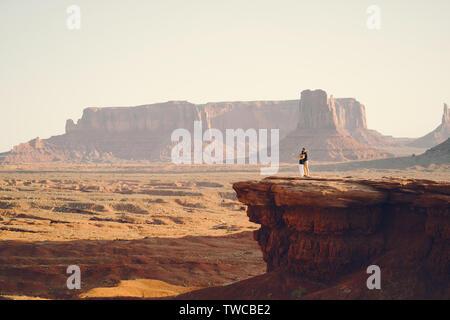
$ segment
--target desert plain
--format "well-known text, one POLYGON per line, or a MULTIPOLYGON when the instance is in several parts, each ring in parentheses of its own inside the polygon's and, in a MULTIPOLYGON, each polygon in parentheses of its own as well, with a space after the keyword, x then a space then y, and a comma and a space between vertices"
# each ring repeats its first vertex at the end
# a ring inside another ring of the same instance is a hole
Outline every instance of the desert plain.
MULTIPOLYGON (((5 299, 75 299, 98 298, 168 298, 197 289, 222 286, 264 274, 267 269, 261 251, 251 233, 260 226, 249 221, 246 212, 246 206, 238 201, 232 186, 233 182, 261 179, 259 167, 246 165, 222 166, 178 166, 171 164, 57 164, 3 165, 0 169, 0 296, 5 299), (81 290, 68 290, 66 283, 68 276, 66 270, 72 264, 81 268, 81 290)), ((350 171, 313 171, 313 177, 353 177, 376 178, 385 176, 408 177, 448 181, 450 177, 448 167, 416 167, 408 169, 362 169, 350 171)), ((297 176, 297 165, 285 164, 280 167, 279 176, 297 176)))

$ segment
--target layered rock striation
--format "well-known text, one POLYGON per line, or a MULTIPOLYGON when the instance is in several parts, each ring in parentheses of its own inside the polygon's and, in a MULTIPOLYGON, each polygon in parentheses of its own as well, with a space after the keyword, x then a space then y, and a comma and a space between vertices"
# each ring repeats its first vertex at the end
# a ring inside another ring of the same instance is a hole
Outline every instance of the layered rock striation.
POLYGON ((9 152, 0 154, 0 161, 10 163, 31 162, 66 161, 72 162, 85 161, 107 162, 125 160, 162 161, 170 161, 170 155, 172 144, 171 135, 174 130, 182 128, 189 130, 193 136, 194 121, 202 121, 203 131, 209 128, 215 128, 220 130, 225 134, 225 129, 280 129, 280 137, 284 137, 297 126, 298 112, 298 100, 284 101, 223 102, 198 105, 183 101, 178 101, 133 107, 91 108, 86 108, 81 118, 76 123, 70 119, 66 121, 66 133, 40 141, 44 148, 35 148, 32 141, 19 145, 9 152))
POLYGON ((237 182, 233 186, 239 200, 248 206, 247 213, 251 221, 260 224, 261 228, 253 233, 261 248, 268 272, 284 272, 328 284, 330 288, 312 293, 311 298, 338 298, 342 288, 348 288, 346 298, 412 298, 447 297, 450 293, 450 183, 424 180, 400 179, 362 180, 352 179, 305 179, 272 177, 259 181, 237 182), (367 289, 365 281, 368 277, 365 273, 367 267, 374 264, 381 268, 384 291, 373 292, 367 289))
POLYGON ((151 161, 169 161, 172 146, 171 135, 175 129, 185 128, 193 134, 194 121, 202 121, 203 131, 209 128, 219 129, 223 134, 228 129, 279 129, 281 161, 295 162, 298 148, 305 146, 309 150, 312 159, 320 161, 336 161, 383 158, 389 155, 372 147, 389 144, 381 135, 367 128, 364 106, 353 98, 335 99, 322 90, 306 90, 302 92, 300 100, 275 101, 223 102, 196 105, 185 101, 177 101, 132 107, 86 108, 78 121, 67 120, 65 134, 40 141, 40 146, 35 146, 33 141, 19 145, 9 152, 0 154, 0 161, 9 163, 30 162, 66 161, 70 162, 87 161, 106 162, 126 160, 151 161))
POLYGON ((331 96, 328 100, 327 92, 320 90, 306 90, 301 93, 299 116, 299 121, 296 129, 289 133, 287 137, 280 141, 280 153, 282 160, 287 162, 292 161, 303 147, 309 150, 311 159, 326 161, 367 160, 387 157, 391 155, 369 146, 388 144, 380 134, 367 129, 364 106, 354 99, 335 99, 331 96))

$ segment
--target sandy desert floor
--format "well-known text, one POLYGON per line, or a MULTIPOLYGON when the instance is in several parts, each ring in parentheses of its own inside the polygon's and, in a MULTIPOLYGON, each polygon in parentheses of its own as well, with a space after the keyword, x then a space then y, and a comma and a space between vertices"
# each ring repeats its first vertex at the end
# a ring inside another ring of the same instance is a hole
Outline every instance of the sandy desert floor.
MULTIPOLYGON (((198 166, 180 167, 162 164, 148 165, 57 165, 0 166, 0 297, 17 299, 38 298, 93 298, 122 297, 149 298, 172 296, 199 288, 222 285, 256 276, 265 272, 265 264, 252 232, 260 227, 248 221, 244 206, 237 201, 232 186, 233 182, 261 178, 259 168, 247 166, 198 166), (82 269, 82 290, 69 290, 66 286, 68 265, 77 265, 82 269)), ((347 172, 313 172, 316 176, 361 176, 371 178, 389 175, 442 180, 450 180, 448 168, 416 168, 409 170, 362 170, 347 172)), ((296 165, 283 165, 278 175, 293 176, 297 174, 296 165)))

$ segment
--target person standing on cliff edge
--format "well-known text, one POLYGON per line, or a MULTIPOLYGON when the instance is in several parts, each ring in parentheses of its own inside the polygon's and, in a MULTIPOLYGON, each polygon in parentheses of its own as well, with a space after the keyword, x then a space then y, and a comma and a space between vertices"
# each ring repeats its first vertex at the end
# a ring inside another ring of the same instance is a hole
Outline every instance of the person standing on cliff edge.
POLYGON ((302 148, 302 150, 300 154, 299 155, 299 167, 300 177, 306 176, 304 177, 309 177, 310 173, 309 174, 308 158, 308 154, 305 148, 302 148))

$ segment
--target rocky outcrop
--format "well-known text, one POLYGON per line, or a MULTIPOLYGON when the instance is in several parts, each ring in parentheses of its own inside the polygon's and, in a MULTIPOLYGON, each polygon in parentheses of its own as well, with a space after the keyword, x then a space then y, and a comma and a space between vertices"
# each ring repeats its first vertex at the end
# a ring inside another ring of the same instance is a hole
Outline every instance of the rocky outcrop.
POLYGON ((64 154, 60 151, 50 146, 44 141, 38 137, 30 141, 14 146, 10 153, 4 154, 0 154, 0 161, 3 162, 7 159, 6 163, 7 162, 47 162, 55 161, 64 160, 65 158, 64 154))
POLYGON ((348 98, 334 99, 332 95, 330 98, 330 104, 334 104, 336 111, 337 118, 339 127, 340 127, 349 132, 351 132, 356 129, 367 129, 366 119, 365 106, 353 98, 348 98))
POLYGON ((366 121, 366 117, 365 106, 353 98, 345 98, 335 99, 331 96, 329 101, 335 105, 338 122, 339 127, 347 132, 352 138, 365 145, 377 148, 380 148, 402 144, 398 140, 392 139, 392 140, 373 129, 368 129, 366 121))
POLYGON ((34 148, 31 142, 17 147, 8 153, 0 154, 0 161, 10 163, 25 162, 74 161, 101 161, 105 162, 125 160, 142 161, 170 161, 170 154, 172 145, 171 134, 175 129, 184 128, 192 132, 194 121, 202 120, 203 129, 216 128, 223 132, 227 129, 279 129, 281 161, 296 161, 295 157, 299 147, 306 146, 314 160, 336 161, 383 158, 386 154, 367 145, 382 145, 382 137, 367 129, 364 106, 354 99, 350 98, 340 99, 328 98, 324 90, 307 90, 302 92, 301 100, 275 101, 228 102, 209 103, 198 105, 183 101, 177 101, 132 107, 86 108, 77 123, 70 119, 66 123, 66 134, 42 140, 42 148, 34 148))
POLYGON ((371 143, 378 139, 367 129, 365 115, 365 108, 354 99, 335 99, 331 97, 327 100, 327 93, 322 90, 306 90, 301 93, 298 127, 280 142, 280 153, 282 161, 290 162, 294 160, 302 147, 305 147, 309 152, 311 159, 325 161, 368 160, 379 158, 387 158, 390 154, 370 147, 366 144, 371 143), (354 134, 361 142, 354 138, 351 134, 354 134))
POLYGON ((280 272, 328 284, 328 288, 311 292, 308 298, 450 298, 449 280, 450 272, 450 183, 424 180, 402 179, 360 180, 352 179, 305 179, 272 177, 259 181, 238 182, 233 185, 239 200, 248 206, 247 213, 251 221, 260 224, 261 228, 253 233, 261 248, 268 272, 280 272), (381 268, 382 290, 368 290, 366 286, 366 267, 374 264, 381 268))
POLYGON ((302 129, 314 130, 319 129, 325 129, 337 130, 340 126, 336 113, 336 110, 333 104, 328 102, 327 93, 322 90, 305 90, 301 93, 299 117, 297 128, 302 129))
POLYGON ((54 138, 56 142, 55 144, 53 138, 44 140, 39 139, 40 137, 14 147, 10 152, 0 154, 0 163, 31 163, 46 162, 67 161, 90 162, 106 162, 110 163, 115 162, 120 162, 120 159, 114 157, 111 153, 105 152, 99 152, 96 148, 89 145, 82 145, 77 143, 69 144, 64 140, 62 144, 58 144, 58 137, 54 138))
POLYGON ((434 130, 428 134, 409 143, 408 146, 418 147, 429 148, 434 146, 443 142, 450 137, 450 110, 447 104, 444 103, 444 109, 441 124, 434 130))
POLYGON ((297 128, 308 129, 331 129, 351 132, 356 129, 367 129, 365 107, 356 100, 352 98, 344 98, 336 99, 331 95, 329 99, 325 90, 305 90, 301 93, 299 117, 297 128))

